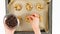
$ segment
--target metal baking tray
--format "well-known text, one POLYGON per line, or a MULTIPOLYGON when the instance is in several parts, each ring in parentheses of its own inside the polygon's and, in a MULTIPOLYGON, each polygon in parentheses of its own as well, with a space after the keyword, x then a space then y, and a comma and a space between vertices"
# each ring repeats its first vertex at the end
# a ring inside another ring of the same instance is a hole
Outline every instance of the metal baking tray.
MULTIPOLYGON (((41 29, 42 34, 51 34, 52 32, 52 10, 51 9, 52 5, 50 4, 52 3, 51 1, 48 5, 48 21, 47 19, 48 23, 48 33, 44 32, 46 31, 42 29, 42 31, 41 29)), ((26 30, 25 30, 22 29, 21 31, 20 27, 18 27, 15 33, 15 34, 19 33, 18 34, 20 33, 23 34, 27 33, 25 34, 30 34, 28 33, 32 34, 33 34, 33 33, 32 29, 28 30, 30 29, 26 30)), ((6 0, 6 14, 9 14, 8 10, 9 11, 7 7, 7 6, 10 1, 11 0, 6 0)), ((27 24, 26 23, 26 25, 27 25, 27 24)), ((25 25, 25 27, 26 27, 26 26, 25 25)))

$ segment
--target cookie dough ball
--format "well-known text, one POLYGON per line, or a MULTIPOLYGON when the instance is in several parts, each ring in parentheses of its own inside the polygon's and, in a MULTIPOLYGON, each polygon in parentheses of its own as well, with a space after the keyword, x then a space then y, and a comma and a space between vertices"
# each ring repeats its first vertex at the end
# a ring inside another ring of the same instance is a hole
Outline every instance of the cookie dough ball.
POLYGON ((39 3, 36 4, 36 9, 39 10, 43 9, 43 5, 39 3))
POLYGON ((25 20, 28 24, 29 22, 29 17, 28 19, 26 15, 25 20))
POLYGON ((31 11, 32 10, 32 6, 31 3, 26 3, 26 10, 31 11))
POLYGON ((15 4, 14 8, 15 8, 16 11, 20 11, 22 8, 23 7, 19 4, 15 4))

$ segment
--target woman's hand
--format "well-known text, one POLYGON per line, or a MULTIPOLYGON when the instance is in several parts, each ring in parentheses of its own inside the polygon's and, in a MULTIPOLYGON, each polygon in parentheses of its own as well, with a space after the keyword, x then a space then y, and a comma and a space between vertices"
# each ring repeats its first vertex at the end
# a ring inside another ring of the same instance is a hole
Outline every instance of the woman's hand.
POLYGON ((8 27, 4 24, 5 30, 5 34, 14 34, 15 29, 12 29, 8 27))
POLYGON ((41 34, 39 26, 39 15, 35 14, 31 14, 33 15, 26 17, 28 18, 33 29, 35 33, 36 34, 41 34))
POLYGON ((18 24, 17 18, 13 15, 9 15, 5 17, 4 20, 4 24, 5 30, 5 34, 14 34, 14 32, 18 24))

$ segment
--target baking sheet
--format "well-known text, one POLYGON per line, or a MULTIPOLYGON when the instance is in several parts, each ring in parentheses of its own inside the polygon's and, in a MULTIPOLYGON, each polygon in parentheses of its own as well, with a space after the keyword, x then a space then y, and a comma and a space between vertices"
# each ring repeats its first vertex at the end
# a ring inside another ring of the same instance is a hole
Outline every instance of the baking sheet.
MULTIPOLYGON (((50 27, 51 27, 51 23, 50 22, 51 22, 51 19, 50 19, 51 18, 51 10, 50 9, 51 9, 50 5, 49 5, 49 24, 50 24, 49 26, 49 31, 52 29, 50 27)), ((7 10, 7 13, 8 13, 8 10, 7 10)), ((7 1, 6 1, 7 2, 7 1)), ((6 4, 7 4, 7 3, 6 4)))

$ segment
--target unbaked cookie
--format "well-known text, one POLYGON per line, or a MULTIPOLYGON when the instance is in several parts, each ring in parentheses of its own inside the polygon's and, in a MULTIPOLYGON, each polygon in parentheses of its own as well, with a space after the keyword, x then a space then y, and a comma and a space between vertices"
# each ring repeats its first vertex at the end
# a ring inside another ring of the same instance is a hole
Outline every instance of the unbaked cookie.
POLYGON ((31 11, 32 10, 32 6, 31 3, 26 3, 26 10, 31 11))

